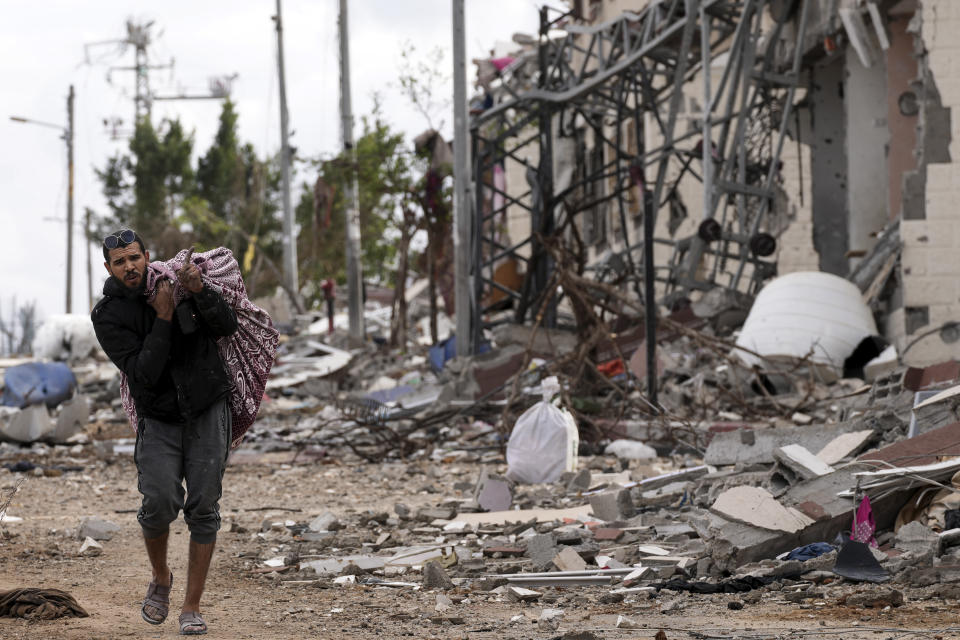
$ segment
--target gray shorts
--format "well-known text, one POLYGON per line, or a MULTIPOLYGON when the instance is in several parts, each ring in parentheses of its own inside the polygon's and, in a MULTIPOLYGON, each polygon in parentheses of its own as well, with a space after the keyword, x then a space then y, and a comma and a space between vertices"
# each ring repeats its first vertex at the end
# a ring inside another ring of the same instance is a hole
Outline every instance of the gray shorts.
POLYGON ((186 424, 172 424, 148 418, 140 419, 134 455, 138 476, 138 489, 144 498, 137 516, 145 537, 151 539, 167 534, 171 522, 175 520, 182 508, 193 541, 202 544, 213 543, 220 526, 219 501, 222 491, 222 478, 230 448, 232 421, 227 397, 212 404, 203 414, 186 424))

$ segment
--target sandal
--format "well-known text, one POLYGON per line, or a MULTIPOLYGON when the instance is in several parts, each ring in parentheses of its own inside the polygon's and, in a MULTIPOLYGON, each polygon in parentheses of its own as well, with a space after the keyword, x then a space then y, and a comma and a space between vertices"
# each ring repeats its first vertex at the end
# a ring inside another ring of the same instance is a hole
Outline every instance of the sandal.
POLYGON ((149 583, 148 590, 141 607, 141 615, 144 621, 155 626, 161 624, 166 620, 169 609, 169 595, 172 588, 173 576, 171 572, 169 586, 163 586, 156 584, 153 580, 149 583), (159 618, 154 618, 149 615, 146 610, 147 605, 156 609, 160 612, 159 618))
POLYGON ((207 626, 199 612, 185 612, 180 614, 179 619, 180 631, 180 635, 202 635, 207 633, 207 626))

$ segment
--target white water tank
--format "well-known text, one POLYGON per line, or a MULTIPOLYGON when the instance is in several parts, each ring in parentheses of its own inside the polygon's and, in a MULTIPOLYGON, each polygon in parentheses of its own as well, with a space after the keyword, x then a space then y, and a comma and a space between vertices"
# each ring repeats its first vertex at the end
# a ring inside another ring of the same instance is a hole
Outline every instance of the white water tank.
MULTIPOLYGON (((857 287, 845 279, 824 272, 796 272, 777 278, 765 286, 759 293, 736 342, 737 346, 745 348, 772 359, 779 357, 802 358, 808 355, 817 364, 826 365, 839 373, 843 368, 844 361, 864 338, 877 334, 876 324, 857 287)), ((733 353, 749 366, 762 363, 758 357, 736 348, 733 353)))

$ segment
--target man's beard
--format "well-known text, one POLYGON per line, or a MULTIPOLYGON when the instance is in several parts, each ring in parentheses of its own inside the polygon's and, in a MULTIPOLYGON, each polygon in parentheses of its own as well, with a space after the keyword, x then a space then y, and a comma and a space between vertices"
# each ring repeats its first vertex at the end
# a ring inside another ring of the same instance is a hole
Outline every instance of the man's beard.
POLYGON ((147 280, 145 272, 141 277, 137 287, 130 287, 121 280, 115 276, 111 276, 119 282, 122 288, 124 298, 129 299, 136 299, 144 296, 146 285, 147 280))

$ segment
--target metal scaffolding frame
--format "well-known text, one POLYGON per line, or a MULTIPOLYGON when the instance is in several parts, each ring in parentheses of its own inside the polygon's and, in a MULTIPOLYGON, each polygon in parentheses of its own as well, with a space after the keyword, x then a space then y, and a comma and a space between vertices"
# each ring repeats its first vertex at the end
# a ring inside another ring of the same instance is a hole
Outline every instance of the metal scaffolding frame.
POLYGON ((810 0, 660 0, 644 9, 595 26, 571 25, 571 13, 551 16, 551 10, 543 8, 533 86, 515 86, 504 77, 501 102, 476 116, 472 123, 473 180, 476 186, 474 254, 475 344, 479 344, 485 315, 512 302, 515 322, 522 322, 543 307, 545 326, 555 325, 556 295, 547 289, 554 266, 543 241, 561 232, 569 241, 572 226, 603 236, 610 206, 625 250, 612 259, 641 300, 652 299, 654 278, 662 283, 669 302, 694 290, 719 286, 755 292, 777 269, 767 258, 775 252, 776 240, 767 223, 780 184, 780 160, 801 75, 802 45, 810 0), (680 217, 686 212, 677 187, 688 178, 704 183, 703 217, 697 233, 687 238, 653 237, 653 225, 663 208, 680 217), (681 132, 678 122, 684 103, 684 88, 699 74, 703 86, 700 125, 681 132), (523 285, 515 289, 494 280, 494 269, 509 257, 526 264, 523 285), (521 193, 498 184, 493 174, 509 160, 526 171, 528 187, 521 193), (506 211, 515 207, 530 214, 531 234, 524 238, 505 238, 506 211), (653 241, 672 247, 669 263, 653 265, 653 241), (714 62, 723 62, 722 76, 713 88, 709 72, 714 62), (645 243, 631 234, 631 228, 648 231, 645 243), (649 130, 656 131, 656 147, 646 148, 649 130), (550 37, 560 25, 567 34, 560 39, 550 37), (771 3, 780 9, 764 12, 771 3))

